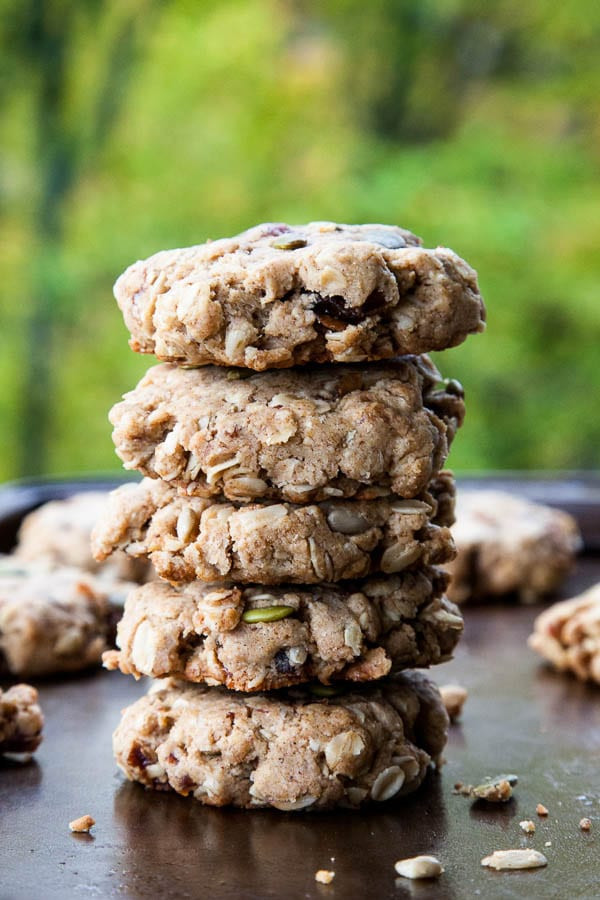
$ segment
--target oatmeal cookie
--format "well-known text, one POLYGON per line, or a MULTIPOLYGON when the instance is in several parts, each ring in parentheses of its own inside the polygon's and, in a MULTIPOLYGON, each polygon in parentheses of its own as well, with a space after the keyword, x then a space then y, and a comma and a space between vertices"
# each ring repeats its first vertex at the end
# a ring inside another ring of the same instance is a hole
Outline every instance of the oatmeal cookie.
POLYGON ((456 522, 452 530, 458 555, 449 567, 451 582, 448 594, 456 603, 493 596, 515 594, 524 602, 534 602, 537 598, 555 590, 572 567, 575 555, 581 547, 581 540, 575 519, 566 512, 529 501, 502 491, 484 490, 460 490, 456 504, 456 522))
POLYGON ((276 693, 246 695, 220 688, 160 681, 149 693, 126 710, 113 738, 116 761, 128 778, 158 790, 172 790, 214 806, 231 805, 250 808, 270 806, 282 810, 312 810, 342 806, 355 808, 369 802, 390 800, 412 792, 420 785, 431 762, 438 763, 447 738, 448 718, 436 688, 421 675, 412 671, 335 697, 317 700, 308 690, 298 688, 276 693))
POLYGON ((53 673, 79 670, 100 663, 103 652, 111 646, 117 619, 122 611, 125 596, 134 587, 133 583, 100 578, 75 568, 60 567, 51 569, 11 557, 4 557, 0 562, 0 669, 13 675, 34 677, 53 673))
POLYGON ((134 560, 123 554, 115 554, 110 561, 99 563, 93 557, 90 544, 91 533, 108 500, 108 491, 89 491, 75 494, 66 499, 47 502, 23 518, 14 555, 25 561, 42 563, 51 566, 63 566, 79 568, 118 579, 141 582, 147 579, 149 572, 149 565, 141 560, 134 560))
POLYGON ((556 603, 540 614, 535 620, 533 633, 529 639, 529 645, 555 666, 560 671, 569 671, 582 681, 590 680, 600 684, 600 584, 596 584, 585 592, 571 599, 556 603))
POLYGON ((121 651, 108 651, 104 656, 105 666, 139 677, 145 675, 156 677, 174 676, 187 681, 226 685, 230 689, 244 692, 274 689, 316 679, 327 685, 333 678, 367 682, 401 669, 429 666, 449 660, 464 628, 459 609, 442 596, 448 578, 440 569, 425 570, 341 585, 319 585, 311 588, 277 587, 213 586, 195 582, 183 588, 155 583, 135 589, 126 600, 124 616, 118 626, 117 645, 121 651))
POLYGON ((326 366, 258 373, 212 367, 188 370, 167 363, 150 369, 138 386, 112 409, 113 440, 126 469, 138 469, 142 474, 168 481, 190 495, 207 497, 223 495, 234 502, 271 499, 302 503, 336 497, 370 498, 389 492, 408 499, 420 494, 445 462, 451 442, 464 417, 463 389, 456 381, 445 382, 427 357, 409 358, 372 366, 326 366))
POLYGON ((31 753, 38 747, 42 740, 43 716, 38 701, 38 694, 34 687, 27 684, 18 684, 4 691, 0 688, 0 755, 6 753, 31 753))
MULTIPOLYGON (((299 506, 286 503, 251 504, 240 507, 230 503, 183 496, 166 482, 145 478, 141 483, 124 485, 113 492, 104 516, 94 531, 92 541, 96 559, 103 559, 119 549, 134 557, 149 556, 158 575, 172 582, 188 582, 197 579, 208 582, 245 582, 261 584, 293 583, 310 584, 363 577, 372 572, 396 573, 410 566, 445 563, 453 557, 454 549, 447 519, 438 520, 435 493, 437 479, 419 499, 401 500, 392 496, 371 500, 335 500, 299 506)), ((439 479, 442 491, 448 492, 449 480, 444 474, 439 479)))
POLYGON ((378 225, 347 226, 319 222, 293 228, 284 224, 261 224, 239 235, 193 247, 160 252, 129 267, 115 284, 115 296, 132 336, 130 344, 135 351, 154 354, 162 360, 195 365, 215 364, 263 370, 313 362, 358 362, 383 359, 400 354, 419 354, 455 346, 470 334, 484 329, 485 313, 474 270, 448 248, 423 249, 415 236, 397 227, 378 225))

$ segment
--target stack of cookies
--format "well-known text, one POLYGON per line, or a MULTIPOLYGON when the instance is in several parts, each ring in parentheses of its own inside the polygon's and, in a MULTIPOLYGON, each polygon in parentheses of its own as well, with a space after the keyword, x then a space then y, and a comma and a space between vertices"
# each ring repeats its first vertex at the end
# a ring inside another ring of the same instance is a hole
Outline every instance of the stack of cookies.
POLYGON ((136 588, 127 599, 115 650, 104 655, 106 667, 158 679, 147 695, 125 711, 114 738, 116 759, 127 776, 155 789, 171 789, 210 804, 290 810, 360 805, 409 793, 420 784, 430 763, 438 761, 446 739, 447 717, 436 688, 413 669, 448 660, 463 629, 459 610, 443 596, 448 578, 440 567, 453 557, 454 482, 442 466, 465 411, 460 384, 443 380, 424 352, 454 346, 485 325, 475 272, 449 249, 424 250, 415 236, 394 226, 313 223, 306 226, 261 225, 234 238, 158 254, 127 269, 114 288, 136 351, 156 354, 161 360, 111 412, 116 448, 126 468, 141 471, 145 479, 116 490, 92 538, 97 559, 118 551, 151 560, 161 580, 136 588))

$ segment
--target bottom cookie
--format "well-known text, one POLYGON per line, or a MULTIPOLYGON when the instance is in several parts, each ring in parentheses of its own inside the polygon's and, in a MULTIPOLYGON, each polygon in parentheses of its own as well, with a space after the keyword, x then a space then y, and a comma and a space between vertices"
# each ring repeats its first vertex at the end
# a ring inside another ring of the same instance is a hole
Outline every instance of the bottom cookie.
POLYGON ((38 747, 42 739, 43 716, 38 701, 38 692, 28 684, 18 684, 5 691, 0 690, 0 754, 9 753, 31 753, 38 747))
POLYGON ((113 738, 116 762, 128 778, 158 790, 172 790, 214 806, 232 805, 246 808, 273 807, 283 811, 324 809, 339 806, 355 808, 373 801, 381 802, 407 794, 419 787, 430 764, 439 765, 447 737, 448 719, 437 688, 420 673, 406 672, 371 686, 322 698, 333 690, 320 685, 313 688, 321 697, 302 687, 269 694, 242 695, 221 688, 185 684, 171 680, 155 684, 148 694, 126 709, 113 738))

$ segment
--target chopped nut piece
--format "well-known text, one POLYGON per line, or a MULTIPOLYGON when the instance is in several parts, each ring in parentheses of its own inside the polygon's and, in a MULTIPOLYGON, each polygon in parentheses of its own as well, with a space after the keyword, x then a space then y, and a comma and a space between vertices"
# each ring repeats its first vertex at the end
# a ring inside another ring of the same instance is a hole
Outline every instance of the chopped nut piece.
POLYGON ((547 865, 547 859, 542 853, 530 848, 525 849, 513 849, 496 851, 482 860, 481 865, 499 870, 524 869, 542 867, 547 865))
POLYGON ((84 815, 70 822, 69 827, 72 832, 81 833, 88 833, 92 827, 96 824, 94 819, 89 815, 84 815))
POLYGON ((530 820, 524 820, 519 823, 520 827, 525 833, 529 834, 533 834, 536 829, 534 822, 530 820))
POLYGON ((326 870, 322 869, 315 872, 315 881, 316 881, 322 884, 330 884, 333 880, 335 876, 335 872, 331 870, 326 870))
POLYGON ((396 872, 403 877, 411 879, 437 878, 444 872, 444 868, 436 857, 429 855, 421 855, 415 857, 397 861, 395 865, 396 872))
POLYGON ((580 820, 579 824, 579 828, 583 831, 589 831, 591 828, 592 823, 590 819, 587 817, 585 817, 580 820))
POLYGON ((477 786, 465 785, 461 782, 455 783, 453 793, 470 797, 476 800, 482 800, 493 803, 502 802, 507 802, 512 796, 512 786, 517 783, 518 779, 516 775, 501 775, 493 779, 490 779, 477 786))
POLYGON ((548 815, 548 810, 543 804, 539 803, 538 803, 536 807, 536 812, 540 817, 544 817, 548 815))
POLYGON ((461 714, 463 706, 468 696, 467 690, 461 686, 456 684, 448 684, 440 687, 440 694, 445 707, 451 721, 455 721, 461 714))

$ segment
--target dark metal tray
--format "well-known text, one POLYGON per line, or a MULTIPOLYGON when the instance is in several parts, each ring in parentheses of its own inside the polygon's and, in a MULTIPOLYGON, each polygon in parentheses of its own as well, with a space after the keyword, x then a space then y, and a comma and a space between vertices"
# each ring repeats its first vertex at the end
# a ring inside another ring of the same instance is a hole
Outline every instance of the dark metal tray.
MULTIPOLYGON (((152 793, 122 780, 111 757, 111 735, 123 707, 145 692, 147 683, 100 671, 73 679, 55 679, 37 684, 46 718, 45 739, 31 764, 0 763, 0 897, 4 900, 55 900, 74 897, 166 898, 407 898, 443 900, 469 898, 596 898, 600 896, 600 690, 548 671, 525 644, 538 608, 495 604, 465 609, 466 631, 455 660, 431 671, 436 682, 460 681, 470 693, 461 724, 452 727, 443 773, 430 775, 419 793, 395 805, 365 811, 305 815, 209 808, 174 795, 152 793), (451 793, 455 781, 477 783, 483 776, 510 771, 520 775, 514 799, 502 807, 479 806, 451 793), (535 871, 497 873, 480 867, 480 859, 493 850, 530 845, 545 852, 549 866, 535 871), (447 872, 435 884, 396 879, 393 862, 418 853, 436 853, 447 872), (70 834, 68 821, 89 812, 98 822, 91 836, 70 834), (337 874, 329 887, 314 883, 314 873, 319 868, 332 868, 337 874), (519 828, 519 820, 532 818, 537 824, 536 834, 527 838, 519 828), (583 815, 593 818, 592 831, 583 834, 577 824, 583 815), (534 810, 538 801, 548 806, 550 817, 539 820, 534 810)), ((80 482, 18 486, 0 493, 0 550, 9 550, 20 517, 39 502, 81 488, 80 482)), ((578 511, 587 534, 598 534, 600 504, 589 502, 591 487, 570 480, 548 482, 547 500, 578 511)), ((591 546, 562 592, 569 596, 600 579, 600 561, 591 546)), ((544 500, 544 482, 536 479, 534 495, 544 500)), ((533 484, 520 480, 524 493, 531 494, 533 484)))

